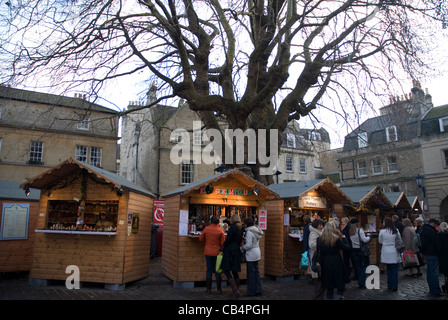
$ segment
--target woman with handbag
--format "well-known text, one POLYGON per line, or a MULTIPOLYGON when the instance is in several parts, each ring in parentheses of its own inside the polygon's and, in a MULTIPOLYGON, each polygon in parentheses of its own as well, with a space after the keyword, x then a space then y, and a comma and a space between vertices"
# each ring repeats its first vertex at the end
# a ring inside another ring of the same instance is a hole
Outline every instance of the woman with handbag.
POLYGON ((216 280, 218 293, 221 293, 221 284, 222 278, 220 274, 216 271, 216 263, 217 257, 220 252, 220 248, 223 246, 225 239, 225 235, 223 230, 219 226, 219 219, 213 215, 211 218, 211 224, 204 229, 199 237, 199 241, 204 241, 205 243, 204 253, 206 262, 206 293, 210 293, 212 285, 212 274, 215 273, 216 280))
POLYGON ((369 264, 370 266, 370 251, 369 247, 367 243, 370 241, 370 237, 365 235, 364 231, 359 227, 359 220, 355 218, 350 221, 351 227, 349 233, 352 245, 352 261, 354 265, 355 273, 358 283, 359 288, 366 288, 365 284, 366 278, 366 269, 369 264))
POLYGON ((230 217, 230 226, 227 232, 227 236, 223 246, 223 258, 221 263, 221 267, 223 271, 232 290, 233 297, 237 298, 240 294, 239 289, 239 281, 240 281, 238 273, 241 272, 241 256, 240 247, 243 235, 242 224, 239 215, 235 214, 230 217))
MULTIPOLYGON (((405 246, 405 251, 411 250, 416 256, 420 252, 414 241, 415 235, 416 234, 415 230, 412 225, 412 223, 409 218, 405 218, 402 222, 404 227, 403 230, 402 235, 402 239, 405 246)), ((420 266, 416 266, 418 267, 410 267, 409 270, 408 274, 406 274, 406 276, 413 277, 414 275, 418 276, 422 276, 421 269, 420 271, 420 266), (417 273, 413 273, 414 269, 416 269, 417 273)))
POLYGON ((391 218, 385 218, 383 222, 384 228, 380 230, 378 238, 378 242, 382 245, 381 252, 381 263, 386 264, 387 272, 387 277, 388 289, 394 292, 398 290, 398 274, 400 258, 400 254, 395 245, 396 239, 399 235, 398 231, 394 225, 391 218))

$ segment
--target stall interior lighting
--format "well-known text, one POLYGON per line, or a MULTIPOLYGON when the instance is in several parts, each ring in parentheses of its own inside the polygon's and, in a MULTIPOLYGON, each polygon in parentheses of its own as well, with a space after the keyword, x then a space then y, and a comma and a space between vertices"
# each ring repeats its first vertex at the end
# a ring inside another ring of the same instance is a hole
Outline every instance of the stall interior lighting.
POLYGON ((121 188, 119 189, 118 189, 116 193, 117 195, 117 196, 121 197, 123 194, 123 189, 121 188))
POLYGON ((258 195, 260 191, 256 186, 253 190, 256 195, 258 195))
POLYGON ((215 189, 211 186, 207 185, 207 187, 205 189, 206 194, 211 194, 213 191, 215 189))

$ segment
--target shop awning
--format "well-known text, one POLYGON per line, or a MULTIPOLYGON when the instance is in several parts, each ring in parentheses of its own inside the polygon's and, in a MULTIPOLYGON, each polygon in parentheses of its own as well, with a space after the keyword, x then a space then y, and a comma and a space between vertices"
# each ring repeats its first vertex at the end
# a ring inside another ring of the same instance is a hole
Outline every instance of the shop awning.
POLYGON ((313 191, 317 191, 334 203, 339 203, 344 204, 353 202, 351 198, 348 196, 328 178, 324 179, 304 181, 292 182, 287 182, 278 184, 274 184, 268 187, 279 195, 281 199, 291 199, 300 197, 305 196, 309 193, 313 191))
POLYGON ((23 189, 26 185, 30 188, 42 189, 56 184, 62 179, 79 173, 83 170, 85 170, 94 178, 103 183, 110 183, 118 190, 123 189, 123 188, 147 195, 156 198, 156 197, 153 193, 134 184, 122 177, 116 174, 100 168, 70 158, 50 169, 22 184, 18 187, 23 189))
POLYGON ((224 179, 234 179, 240 183, 252 189, 253 190, 258 189, 258 194, 268 199, 274 198, 278 198, 278 194, 271 190, 267 187, 236 168, 231 170, 211 176, 201 179, 177 189, 166 194, 162 196, 164 198, 179 194, 183 195, 187 194, 191 192, 195 192, 202 188, 211 187, 224 179))

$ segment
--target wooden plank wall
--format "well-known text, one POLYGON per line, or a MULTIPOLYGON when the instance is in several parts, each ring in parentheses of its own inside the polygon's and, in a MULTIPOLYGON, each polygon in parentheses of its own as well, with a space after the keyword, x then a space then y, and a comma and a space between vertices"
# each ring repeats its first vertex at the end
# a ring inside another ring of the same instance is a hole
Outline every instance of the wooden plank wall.
POLYGON ((283 263, 284 243, 283 239, 284 233, 283 219, 284 209, 284 200, 273 200, 266 202, 267 215, 268 219, 267 229, 265 232, 266 245, 265 250, 265 274, 273 276, 283 276, 283 263))
POLYGON ((126 283, 145 278, 149 276, 149 268, 151 244, 151 235, 153 212, 153 199, 147 196, 133 192, 129 193, 128 212, 139 213, 139 228, 137 234, 132 234, 126 238, 125 256, 124 275, 123 282, 126 283))
POLYGON ((28 238, 21 240, 0 240, 0 272, 11 272, 30 271, 31 267, 33 248, 35 237, 35 231, 39 209, 39 202, 37 201, 2 200, 0 203, 0 224, 2 220, 3 208, 3 203, 29 203, 28 238))
MULTIPOLYGON (((30 278, 43 279, 65 280, 69 276, 65 272, 68 265, 77 265, 80 270, 80 281, 85 282, 93 282, 117 284, 123 284, 123 277, 125 245, 127 234, 127 219, 129 192, 125 190, 122 197, 118 197, 110 185, 99 185, 89 179, 87 184, 86 201, 103 200, 119 200, 118 221, 123 220, 122 224, 118 223, 116 236, 54 234, 36 233, 30 278)), ((71 200, 75 197, 80 198, 80 181, 77 181, 65 188, 48 191, 42 189, 39 212, 45 215, 39 216, 36 228, 41 229, 46 227, 47 205, 49 200, 71 200)))
POLYGON ((178 281, 177 277, 178 259, 178 246, 179 238, 178 233, 180 202, 180 196, 173 196, 165 199, 164 210, 163 242, 162 245, 162 273, 170 279, 174 281, 178 281))

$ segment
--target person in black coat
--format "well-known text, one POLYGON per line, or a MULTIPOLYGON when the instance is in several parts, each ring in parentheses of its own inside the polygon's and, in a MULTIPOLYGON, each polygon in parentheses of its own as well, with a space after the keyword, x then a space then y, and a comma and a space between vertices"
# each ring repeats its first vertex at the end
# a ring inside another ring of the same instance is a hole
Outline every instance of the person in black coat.
POLYGON ((334 221, 329 221, 322 230, 322 236, 318 239, 320 247, 321 278, 323 287, 327 290, 327 300, 333 300, 333 292, 336 287, 339 298, 342 299, 345 285, 350 282, 340 250, 346 251, 350 249, 348 242, 344 235, 339 230, 334 221))
POLYGON ((240 246, 242 241, 243 235, 242 224, 239 216, 236 214, 229 219, 231 224, 227 232, 226 239, 223 246, 223 256, 221 264, 221 267, 225 275, 230 286, 231 286, 234 297, 238 297, 240 293, 239 292, 239 277, 238 273, 241 272, 241 255, 240 246))
POLYGON ((445 275, 445 282, 442 286, 442 290, 444 293, 448 293, 448 225, 445 221, 440 224, 440 229, 437 235, 437 245, 439 261, 439 272, 445 275))
POLYGON ((437 242, 437 232, 436 228, 437 224, 437 219, 429 219, 429 221, 424 224, 420 232, 420 237, 422 245, 421 250, 420 250, 426 259, 427 265, 427 282, 430 290, 430 294, 438 296, 442 293, 440 287, 438 275, 439 275, 439 262, 437 242))

